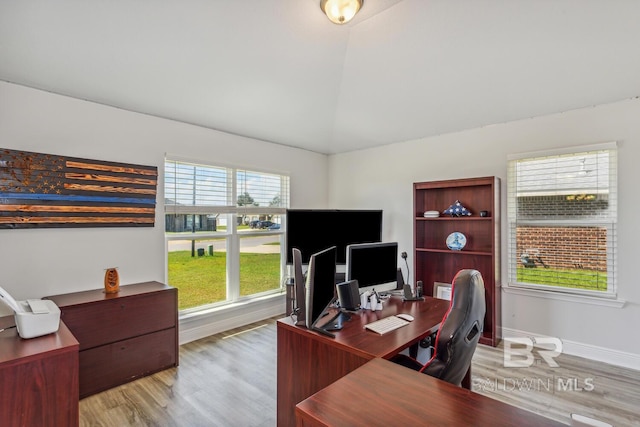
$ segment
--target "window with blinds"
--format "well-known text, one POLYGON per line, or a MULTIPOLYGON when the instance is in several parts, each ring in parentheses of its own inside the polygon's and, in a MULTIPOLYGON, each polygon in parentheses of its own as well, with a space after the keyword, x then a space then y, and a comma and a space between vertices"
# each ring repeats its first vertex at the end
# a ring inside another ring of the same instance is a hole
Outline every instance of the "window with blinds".
MULTIPOLYGON (((278 225, 289 204, 289 177, 284 175, 190 163, 173 160, 165 160, 165 211, 166 217, 165 232, 205 232, 220 231, 216 220, 222 214, 238 214, 238 225, 255 225, 255 221, 261 221, 261 225, 269 223, 278 225)), ((268 227, 250 227, 255 229, 268 227)))
POLYGON ((287 175, 222 166, 200 164, 174 159, 166 159, 164 172, 165 208, 165 232, 167 243, 167 275, 169 284, 179 288, 179 310, 192 309, 197 310, 215 304, 232 302, 242 298, 249 298, 279 291, 284 277, 283 235, 286 210, 289 206, 289 179, 287 175))
POLYGON ((232 213, 235 207, 232 201, 233 194, 231 184, 232 171, 226 168, 182 162, 171 160, 166 160, 164 173, 165 211, 165 232, 211 232, 218 231, 217 219, 220 214, 232 213))
POLYGON ((607 296, 615 295, 616 271, 617 174, 617 154, 615 142, 544 153, 532 153, 510 156, 508 166, 509 281, 510 285, 536 288, 559 292, 607 296))
POLYGON ((282 217, 289 205, 289 180, 287 176, 238 169, 235 173, 236 179, 236 210, 241 217, 240 224, 249 225, 249 230, 279 230, 282 223, 282 217))

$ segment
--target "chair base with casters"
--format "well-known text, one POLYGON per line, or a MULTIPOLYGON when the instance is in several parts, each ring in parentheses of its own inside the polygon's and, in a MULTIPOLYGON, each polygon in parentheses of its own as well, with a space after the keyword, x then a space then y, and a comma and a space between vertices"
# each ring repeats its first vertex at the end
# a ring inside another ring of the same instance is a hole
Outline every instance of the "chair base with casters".
POLYGON ((443 318, 441 325, 435 339, 434 352, 430 360, 424 365, 415 359, 412 349, 409 356, 401 354, 391 359, 396 363, 451 383, 460 387, 465 379, 465 387, 470 388, 470 376, 468 372, 475 349, 482 333, 486 308, 484 284, 481 274, 477 270, 465 269, 457 273, 452 282, 452 296, 449 309, 443 318))
POLYGON ((434 333, 424 338, 417 343, 409 347, 408 352, 410 357, 414 359, 418 359, 418 355, 421 349, 425 349, 429 351, 429 360, 433 354, 435 341, 436 337, 436 333, 434 333))

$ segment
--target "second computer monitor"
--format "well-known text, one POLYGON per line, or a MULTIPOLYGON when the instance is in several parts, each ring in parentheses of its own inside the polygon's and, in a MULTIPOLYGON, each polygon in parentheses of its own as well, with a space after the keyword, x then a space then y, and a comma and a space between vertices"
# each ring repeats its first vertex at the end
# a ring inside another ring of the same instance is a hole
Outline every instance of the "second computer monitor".
POLYGON ((328 307, 336 298, 336 285, 335 281, 336 263, 336 247, 334 246, 311 255, 305 283, 305 320, 308 328, 315 328, 316 325, 325 314, 328 307))
POLYGON ((346 280, 357 280, 361 293, 374 289, 378 292, 383 292, 397 289, 397 282, 398 246, 397 242, 381 242, 379 243, 373 243, 355 244, 347 246, 347 252, 346 259, 347 263, 346 270, 346 280))

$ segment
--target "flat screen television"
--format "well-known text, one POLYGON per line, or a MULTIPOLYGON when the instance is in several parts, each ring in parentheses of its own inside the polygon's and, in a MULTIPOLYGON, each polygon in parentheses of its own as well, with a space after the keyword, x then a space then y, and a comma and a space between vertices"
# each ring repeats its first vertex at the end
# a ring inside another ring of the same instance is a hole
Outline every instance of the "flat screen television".
POLYGON ((398 242, 379 242, 377 243, 353 244, 347 246, 346 271, 346 280, 357 280, 360 294, 375 289, 376 292, 384 292, 397 289, 398 285, 397 281, 398 273, 398 242))
POLYGON ((335 301, 336 295, 335 273, 336 267, 336 246, 331 247, 311 255, 306 277, 305 294, 306 323, 309 329, 318 329, 317 324, 325 315, 330 305, 335 301))
POLYGON ((293 261, 291 248, 296 248, 300 250, 303 264, 308 264, 311 255, 332 246, 336 246, 336 263, 341 264, 346 264, 346 248, 348 244, 380 242, 382 238, 382 226, 383 214, 382 210, 336 210, 288 209, 286 219, 286 242, 287 264, 291 265, 293 261))

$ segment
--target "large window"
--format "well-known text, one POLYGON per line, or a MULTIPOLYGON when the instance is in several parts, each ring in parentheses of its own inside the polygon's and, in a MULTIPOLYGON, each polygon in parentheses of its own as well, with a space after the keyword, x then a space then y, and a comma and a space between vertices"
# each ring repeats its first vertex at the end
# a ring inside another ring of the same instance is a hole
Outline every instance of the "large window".
POLYGON ((199 164, 173 159, 165 159, 165 228, 168 252, 168 283, 179 289, 179 309, 185 310, 229 302, 280 291, 284 275, 285 261, 283 240, 285 213, 289 205, 289 177, 285 175, 227 167, 199 164))
POLYGON ((615 292, 616 275, 617 165, 615 142, 543 154, 537 153, 511 156, 508 167, 509 274, 509 285, 542 289, 550 291, 601 296, 613 296, 615 292))

